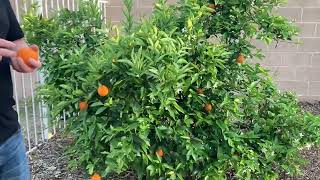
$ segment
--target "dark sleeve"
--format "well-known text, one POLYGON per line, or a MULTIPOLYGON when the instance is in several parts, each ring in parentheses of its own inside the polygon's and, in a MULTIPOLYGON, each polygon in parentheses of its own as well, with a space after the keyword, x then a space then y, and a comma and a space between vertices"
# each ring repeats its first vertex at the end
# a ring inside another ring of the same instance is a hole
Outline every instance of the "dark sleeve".
POLYGON ((24 36, 23 32, 19 24, 12 8, 9 1, 7 0, 8 12, 9 26, 9 30, 7 36, 7 40, 12 41, 14 41, 23 38, 24 36))

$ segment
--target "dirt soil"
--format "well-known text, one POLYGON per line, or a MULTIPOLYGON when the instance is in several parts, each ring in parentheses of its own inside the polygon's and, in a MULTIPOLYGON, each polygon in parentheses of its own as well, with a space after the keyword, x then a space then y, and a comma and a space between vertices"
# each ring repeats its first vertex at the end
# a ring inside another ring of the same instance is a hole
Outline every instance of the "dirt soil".
POLYGON ((68 158, 64 154, 65 149, 71 142, 72 144, 72 139, 57 134, 56 136, 51 139, 46 143, 40 146, 34 151, 29 154, 29 159, 32 177, 32 180, 59 180, 57 179, 66 180, 76 180, 89 179, 84 170, 80 168, 72 172, 67 166, 68 162, 68 158))
MULTIPOLYGON (((68 162, 68 158, 64 154, 66 148, 72 141, 72 139, 66 137, 58 134, 52 139, 48 142, 44 144, 30 154, 30 165, 32 176, 32 180, 86 180, 90 179, 85 170, 81 168, 73 171, 69 170, 67 166, 68 162)), ((320 148, 312 147, 302 151, 301 154, 305 159, 309 161, 307 165, 303 167, 303 176, 291 177, 284 175, 280 178, 283 180, 320 180, 320 148)), ((302 102, 300 104, 303 109, 312 113, 316 115, 320 114, 320 102, 302 102)), ((134 179, 131 172, 128 172, 124 174, 117 177, 110 177, 107 179, 114 179, 118 180, 123 179, 127 179, 129 180, 134 179)))

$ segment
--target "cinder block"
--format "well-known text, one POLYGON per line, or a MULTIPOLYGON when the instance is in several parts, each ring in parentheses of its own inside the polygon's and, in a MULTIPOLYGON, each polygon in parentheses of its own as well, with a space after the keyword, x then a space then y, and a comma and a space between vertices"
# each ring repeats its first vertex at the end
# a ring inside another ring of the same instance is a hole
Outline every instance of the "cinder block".
POLYGON ((313 102, 318 101, 320 100, 320 96, 314 96, 308 95, 310 96, 298 96, 298 100, 301 101, 313 102))
POLYGON ((310 68, 306 68, 306 74, 307 76, 309 81, 320 81, 320 67, 308 67, 310 68))
POLYGON ((122 7, 112 6, 113 7, 108 7, 106 8, 106 12, 107 16, 106 14, 108 20, 115 21, 119 22, 123 20, 124 17, 122 11, 122 7))
POLYGON ((316 31, 315 35, 316 37, 320 37, 320 24, 319 22, 316 26, 316 31))
POLYGON ((309 81, 309 96, 320 96, 320 82, 311 81, 310 83, 309 81))
POLYGON ((303 12, 302 19, 303 22, 320 22, 320 8, 303 8, 303 12))
POLYGON ((263 41, 255 39, 251 41, 252 44, 258 48, 263 50, 267 50, 268 48, 267 44, 263 41))
POLYGON ((294 42, 274 42, 270 44, 268 50, 266 51, 273 52, 297 52, 298 48, 298 44, 294 42))
POLYGON ((296 73, 295 80, 298 81, 303 81, 307 82, 309 77, 308 78, 307 69, 308 71, 307 67, 297 67, 296 69, 296 73))
POLYGON ((138 12, 137 15, 139 18, 143 17, 147 18, 148 16, 149 18, 152 13, 153 9, 151 8, 139 8, 137 12, 138 12))
POLYGON ((282 60, 282 54, 280 53, 276 53, 268 52, 270 53, 266 53, 266 56, 264 60, 263 59, 263 64, 267 66, 281 66, 283 65, 282 60))
POLYGON ((312 53, 281 53, 283 62, 283 65, 291 67, 304 66, 311 66, 311 63, 312 53))
POLYGON ((112 6, 123 6, 123 1, 121 0, 107 0, 109 1, 109 5, 112 6))
POLYGON ((303 52, 320 52, 320 38, 300 38, 300 41, 303 43, 298 45, 298 49, 303 52))
POLYGON ((270 70, 270 75, 273 76, 274 80, 277 81, 291 81, 295 80, 296 75, 296 71, 295 68, 289 67, 267 67, 269 66, 265 67, 270 70))
POLYGON ((291 7, 320 7, 320 0, 288 0, 288 4, 284 6, 291 7))
POLYGON ((287 17, 290 21, 300 22, 301 21, 302 9, 303 8, 289 8, 283 7, 285 8, 278 8, 277 11, 280 15, 287 17))
POLYGON ((296 93, 296 94, 301 96, 306 95, 308 95, 308 82, 302 81, 280 81, 279 84, 280 89, 283 91, 292 91, 296 93))
POLYGON ((297 27, 298 26, 300 31, 299 33, 299 37, 312 37, 316 35, 316 25, 318 24, 314 23, 297 23, 297 27))
POLYGON ((315 53, 314 55, 313 53, 312 60, 312 67, 320 67, 320 53, 315 53))
POLYGON ((155 0, 138 0, 138 4, 140 8, 153 7, 155 2, 157 1, 155 0))

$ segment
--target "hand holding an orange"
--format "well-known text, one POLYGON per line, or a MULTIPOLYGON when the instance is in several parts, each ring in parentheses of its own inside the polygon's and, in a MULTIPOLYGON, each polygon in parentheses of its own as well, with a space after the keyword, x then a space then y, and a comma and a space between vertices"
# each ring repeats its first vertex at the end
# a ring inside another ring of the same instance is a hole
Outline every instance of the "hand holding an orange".
POLYGON ((39 59, 39 50, 38 46, 34 45, 29 46, 31 47, 24 47, 17 50, 17 54, 16 58, 12 59, 12 65, 15 70, 19 72, 25 73, 29 73, 32 72, 41 67, 41 63, 39 59))
POLYGON ((22 59, 24 63, 28 66, 32 68, 33 66, 33 62, 31 61, 39 61, 38 48, 35 48, 28 47, 24 48, 20 48, 17 52, 17 57, 22 59))

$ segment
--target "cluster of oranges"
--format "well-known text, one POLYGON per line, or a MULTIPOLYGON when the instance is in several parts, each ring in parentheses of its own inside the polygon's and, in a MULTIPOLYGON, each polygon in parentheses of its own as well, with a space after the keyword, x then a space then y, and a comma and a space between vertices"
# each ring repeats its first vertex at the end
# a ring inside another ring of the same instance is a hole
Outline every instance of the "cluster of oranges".
MULTIPOLYGON (((110 93, 110 89, 105 85, 101 85, 97 88, 97 92, 100 97, 105 97, 110 93)), ((79 107, 80 111, 83 111, 88 109, 88 103, 86 101, 82 101, 79 103, 79 107)))
MULTIPOLYGON (((203 107, 206 112, 208 113, 212 111, 213 107, 214 106, 210 103, 206 103, 203 107)), ((199 88, 195 91, 197 91, 197 94, 202 95, 203 95, 205 90, 203 88, 199 88)))

